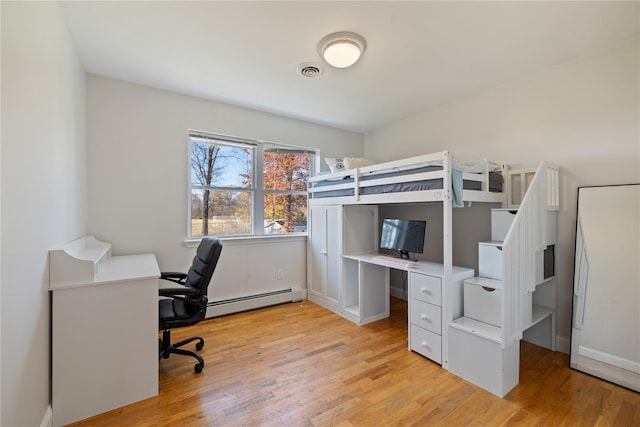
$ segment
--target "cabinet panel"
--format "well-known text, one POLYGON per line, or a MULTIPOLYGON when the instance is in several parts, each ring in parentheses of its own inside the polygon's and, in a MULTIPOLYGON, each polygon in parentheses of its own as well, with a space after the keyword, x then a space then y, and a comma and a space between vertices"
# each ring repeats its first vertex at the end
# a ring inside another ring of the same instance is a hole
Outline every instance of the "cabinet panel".
POLYGON ((343 308, 356 316, 359 316, 360 310, 359 306, 360 302, 359 289, 359 263, 353 260, 345 259, 343 262, 343 279, 342 283, 343 289, 343 308))
POLYGON ((323 272, 325 268, 326 261, 325 256, 326 251, 325 244, 325 210, 321 207, 309 208, 309 234, 308 243, 309 247, 308 278, 309 283, 308 288, 310 295, 320 296, 324 295, 324 287, 323 272))
POLYGON ((441 304, 441 278, 417 273, 410 272, 409 277, 410 297, 434 304, 440 306, 441 304))
POLYGON ((326 296, 335 302, 340 302, 340 272, 341 268, 340 227, 340 207, 327 208, 325 220, 326 224, 325 234, 326 248, 326 296))
POLYGON ((410 323, 429 330, 440 335, 441 335, 441 307, 415 299, 411 299, 411 305, 410 310, 411 316, 410 323))
POLYGON ((360 262, 360 267, 359 271, 360 279, 360 299, 361 303, 360 314, 360 323, 364 324, 373 321, 389 317, 390 308, 389 295, 389 273, 388 268, 382 266, 360 262))

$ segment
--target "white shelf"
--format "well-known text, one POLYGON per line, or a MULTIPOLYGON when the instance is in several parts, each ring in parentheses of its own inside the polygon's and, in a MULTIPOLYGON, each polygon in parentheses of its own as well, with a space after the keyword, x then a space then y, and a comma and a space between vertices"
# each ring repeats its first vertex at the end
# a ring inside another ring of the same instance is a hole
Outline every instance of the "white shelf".
POLYGON ((449 323, 449 325, 457 329, 470 333, 499 344, 502 343, 502 331, 500 327, 495 326, 466 317, 461 317, 449 323))
POLYGON ((360 314, 360 309, 359 304, 354 304, 356 305, 351 305, 344 308, 344 312, 345 311, 355 316, 359 316, 360 314))
POLYGON ((529 327, 533 326, 553 314, 554 310, 550 308, 534 304, 533 303, 532 310, 532 321, 529 327))
POLYGON ((67 244, 62 250, 66 252, 70 256, 81 260, 90 261, 96 264, 98 263, 108 256, 112 245, 109 243, 99 241, 92 236, 86 236, 76 240, 67 244))
POLYGON ((543 280, 536 284, 536 288, 553 280, 557 277, 554 275, 555 276, 551 276, 543 280))
POLYGON ((92 236, 85 236, 85 237, 75 240, 58 249, 50 250, 49 256, 50 270, 50 290, 75 285, 83 284, 92 281, 95 276, 99 274, 110 257, 111 251, 111 244, 99 241, 92 236))

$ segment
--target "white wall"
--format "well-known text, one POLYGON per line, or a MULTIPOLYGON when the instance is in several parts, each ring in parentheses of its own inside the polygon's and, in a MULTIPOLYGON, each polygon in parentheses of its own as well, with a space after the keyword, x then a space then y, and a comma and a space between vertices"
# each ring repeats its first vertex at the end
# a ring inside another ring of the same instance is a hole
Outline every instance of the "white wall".
POLYGON ((1 165, 1 254, 1 340, 1 405, 0 426, 35 426, 41 424, 50 402, 50 320, 48 282, 48 250, 81 236, 86 232, 86 179, 85 76, 66 28, 58 4, 41 2, 2 2, 1 30, 2 34, 1 165))
POLYGON ((635 38, 612 48, 547 69, 527 77, 388 125, 365 135, 365 156, 376 161, 389 160, 447 149, 494 159, 511 164, 535 165, 542 160, 553 161, 561 167, 561 210, 559 214, 559 243, 556 254, 558 261, 558 335, 568 341, 570 330, 577 187, 583 185, 640 182, 640 158, 639 41, 635 38))
MULTIPOLYGON (((188 267, 195 252, 194 248, 183 246, 187 231, 188 173, 188 130, 192 129, 261 140, 320 148, 322 156, 361 156, 363 152, 363 135, 334 129, 305 122, 97 76, 88 76, 88 224, 90 234, 112 243, 114 254, 155 252, 161 270, 183 270, 188 267)), ((269 239, 227 243, 213 281, 209 299, 223 299, 289 284, 306 286, 306 241, 298 239, 294 241, 269 239), (285 278, 280 281, 276 280, 276 270, 285 267, 285 278)))

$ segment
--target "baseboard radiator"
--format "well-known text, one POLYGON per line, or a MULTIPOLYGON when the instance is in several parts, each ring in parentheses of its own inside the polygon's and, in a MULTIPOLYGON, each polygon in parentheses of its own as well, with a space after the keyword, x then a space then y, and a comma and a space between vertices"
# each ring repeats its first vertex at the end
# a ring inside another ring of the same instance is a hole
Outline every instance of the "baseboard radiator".
POLYGON ((298 287, 292 287, 285 289, 277 290, 246 296, 217 301, 210 301, 207 305, 207 311, 206 318, 215 317, 254 309, 284 303, 289 302, 300 301, 306 298, 306 291, 298 287))

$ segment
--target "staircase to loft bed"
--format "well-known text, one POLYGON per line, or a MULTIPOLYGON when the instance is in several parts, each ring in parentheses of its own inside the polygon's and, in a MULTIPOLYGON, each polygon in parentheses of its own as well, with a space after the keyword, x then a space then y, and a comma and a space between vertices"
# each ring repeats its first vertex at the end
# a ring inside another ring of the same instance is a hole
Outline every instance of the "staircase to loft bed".
POLYGON ((464 284, 464 316, 449 323, 449 371, 501 397, 510 391, 519 381, 519 342, 521 338, 556 351, 555 324, 556 292, 555 265, 555 246, 557 242, 557 213, 559 209, 559 171, 557 166, 544 162, 534 170, 509 171, 508 181, 508 208, 492 210, 492 242, 479 242, 479 276, 466 280, 464 284))

